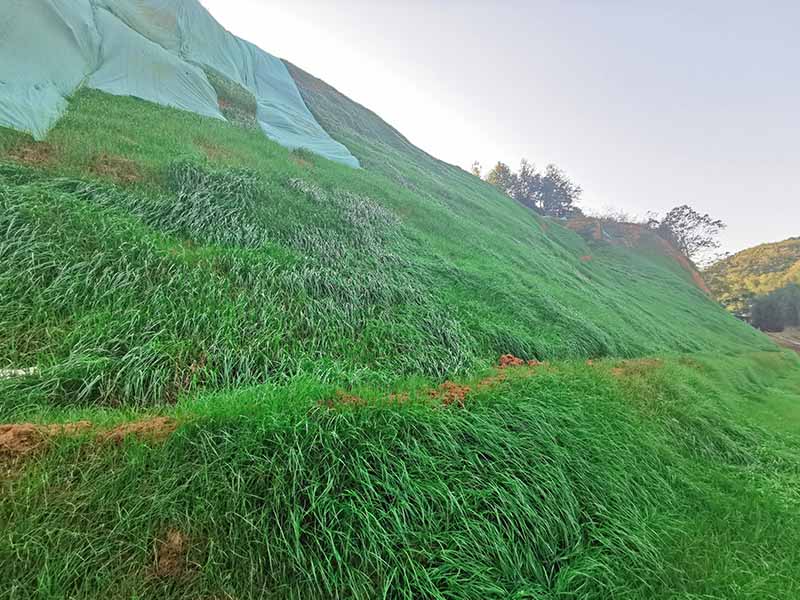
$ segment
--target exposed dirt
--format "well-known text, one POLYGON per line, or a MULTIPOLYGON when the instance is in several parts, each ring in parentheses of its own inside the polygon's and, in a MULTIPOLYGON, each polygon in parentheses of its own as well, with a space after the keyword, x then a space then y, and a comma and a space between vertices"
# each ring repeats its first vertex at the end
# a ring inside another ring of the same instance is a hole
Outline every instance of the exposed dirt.
MULTIPOLYGON (((435 388, 423 390, 423 395, 439 404, 446 406, 455 405, 463 408, 466 399, 471 393, 484 391, 496 386, 508 380, 511 368, 522 377, 532 376, 537 367, 545 367, 549 363, 536 360, 525 361, 511 354, 507 354, 500 357, 499 362, 494 374, 484 378, 472 387, 465 384, 460 384, 449 380, 435 388)), ((335 397, 320 400, 319 405, 332 409, 340 405, 362 406, 368 403, 362 398, 340 390, 336 392, 335 397)), ((410 396, 409 392, 390 393, 386 398, 389 402, 400 403, 409 402, 410 396)))
POLYGON ((33 166, 46 166, 54 163, 57 158, 57 152, 54 146, 46 142, 35 142, 31 141, 22 144, 11 149, 8 153, 8 157, 18 162, 33 166))
POLYGON ((506 354, 501 356, 499 360, 499 364, 500 368, 504 368, 511 367, 521 366, 525 364, 524 360, 515 356, 511 354, 506 354))
POLYGON ((44 448, 51 437, 75 435, 88 431, 92 428, 92 423, 88 421, 81 421, 76 423, 48 425, 37 425, 28 423, 0 425, 0 459, 15 461, 44 448))
POLYGON ((507 380, 508 376, 505 371, 500 371, 498 374, 491 376, 485 378, 478 383, 476 387, 479 391, 484 391, 492 388, 507 380))
POLYGON ((591 255, 585 255, 580 257, 580 261, 584 263, 590 262, 593 260, 593 256, 591 255))
POLYGON ((401 404, 408 402, 410 398, 409 394, 406 392, 401 392, 399 393, 391 393, 388 398, 390 402, 401 404))
POLYGON ((166 532, 163 539, 157 539, 155 542, 155 573, 157 577, 170 578, 179 578, 186 574, 188 569, 188 562, 187 558, 189 547, 189 541, 188 537, 177 529, 171 529, 166 532))
MULTIPOLYGON (((646 225, 635 223, 628 223, 582 216, 571 219, 566 223, 567 227, 580 235, 588 241, 599 242, 605 242, 613 245, 634 248, 638 246, 646 234, 651 234, 666 255, 676 260, 690 275, 694 283, 708 295, 713 296, 711 291, 693 264, 667 240, 649 230, 646 225)), ((593 256, 587 255, 580 258, 581 262, 590 262, 593 256)))
POLYGON ((295 154, 291 154, 291 159, 294 163, 303 168, 307 169, 313 166, 311 162, 302 157, 295 154))
POLYGON ((787 328, 784 332, 776 333, 767 333, 778 345, 795 351, 800 353, 800 328, 787 328))
POLYGON ((659 236, 655 236, 659 244, 664 250, 665 254, 675 259, 681 266, 685 270, 690 274, 695 284, 705 293, 712 298, 713 294, 708 286, 692 263, 671 244, 659 236))
MULTIPOLYGON (((14 462, 46 448, 50 440, 55 437, 79 435, 90 431, 95 427, 89 420, 63 424, 41 425, 25 423, 0 425, 0 460, 14 462)), ((104 442, 120 443, 129 436, 134 436, 143 441, 162 442, 177 429, 178 423, 175 419, 164 417, 156 417, 150 419, 123 424, 111 430, 98 433, 97 440, 104 442)))
POLYGON ((499 362, 499 367, 502 369, 510 367, 515 367, 528 366, 533 367, 547 364, 534 359, 526 361, 511 354, 505 354, 500 357, 499 362))
MULTIPOLYGON (((196 139, 194 142, 197 147, 201 149, 208 159, 215 162, 223 161, 232 158, 232 153, 226 148, 202 139, 196 139)), ((222 108, 222 100, 219 101, 222 108)))
POLYGON ((143 176, 140 167, 135 161, 119 156, 104 152, 93 156, 88 170, 94 175, 105 178, 109 178, 119 183, 126 184, 131 184, 142 180, 143 176))
POLYGON ((470 394, 472 390, 469 386, 461 385, 451 381, 446 381, 437 388, 429 391, 429 396, 433 399, 440 400, 446 407, 454 404, 463 408, 466 397, 470 394))
POLYGON ((116 443, 122 443, 127 437, 132 436, 140 440, 154 442, 163 442, 176 430, 179 424, 175 419, 167 417, 156 417, 145 420, 132 422, 121 425, 111 430, 100 435, 101 440, 116 443))
POLYGON ((611 373, 616 377, 620 378, 643 373, 660 367, 664 364, 660 359, 648 358, 642 359, 634 359, 624 361, 617 366, 611 369, 611 373))
POLYGON ((29 424, 20 424, 16 425, 6 425, 0 426, 0 458, 9 459, 13 460, 34 452, 44 444, 46 443, 47 436, 36 426, 29 424))

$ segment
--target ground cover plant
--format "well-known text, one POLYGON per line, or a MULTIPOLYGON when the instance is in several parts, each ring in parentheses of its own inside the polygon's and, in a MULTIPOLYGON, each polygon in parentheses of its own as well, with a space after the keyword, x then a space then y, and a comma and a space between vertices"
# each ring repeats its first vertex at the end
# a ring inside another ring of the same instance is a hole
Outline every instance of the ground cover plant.
MULTIPOLYGON (((280 148, 259 133, 129 98, 115 98, 86 90, 73 101, 71 110, 47 140, 53 162, 31 168, 11 161, 0 169, 3 208, 0 226, 9 233, 0 242, 0 322, 8 333, 0 352, 0 363, 12 368, 38 368, 38 376, 0 383, 5 391, 0 411, 10 416, 50 402, 151 405, 174 400, 180 393, 198 387, 220 388, 259 383, 310 373, 329 381, 389 381, 411 375, 442 376, 469 371, 509 351, 526 359, 641 355, 656 352, 683 352, 769 344, 764 338, 719 310, 693 283, 690 274, 653 242, 635 250, 601 245, 594 247, 558 224, 538 218, 470 175, 445 165, 435 166, 452 186, 419 172, 414 189, 377 172, 353 169, 280 148), (98 154, 136 164, 141 180, 121 183, 93 171, 98 154)), ((11 158, 36 145, 7 131, 1 144, 11 158)), ((414 170, 414 160, 432 160, 414 154, 400 166, 414 170)))
POLYGON ((658 359, 509 368, 488 386, 472 380, 463 404, 441 405, 413 385, 399 401, 378 390, 360 389, 362 402, 343 401, 334 388, 306 379, 287 388, 265 387, 195 398, 169 411, 182 424, 166 441, 130 436, 123 444, 111 444, 91 434, 58 437, 5 482, 0 514, 5 533, 0 548, 0 570, 11 597, 196 597, 204 593, 222 597, 485 598, 650 598, 655 597, 790 598, 798 592, 798 428, 776 438, 774 423, 796 422, 800 373, 795 356, 773 352, 729 358, 658 359))
POLYGON ((0 593, 8 598, 795 598, 800 593, 799 436, 800 359, 716 306, 657 238, 644 237, 631 246, 588 241, 553 220, 538 217, 471 175, 422 153, 380 119, 294 67, 290 67, 313 114, 366 168, 355 170, 273 144, 259 132, 136 100, 82 90, 45 143, 0 129, 0 423, 0 560, 0 593))

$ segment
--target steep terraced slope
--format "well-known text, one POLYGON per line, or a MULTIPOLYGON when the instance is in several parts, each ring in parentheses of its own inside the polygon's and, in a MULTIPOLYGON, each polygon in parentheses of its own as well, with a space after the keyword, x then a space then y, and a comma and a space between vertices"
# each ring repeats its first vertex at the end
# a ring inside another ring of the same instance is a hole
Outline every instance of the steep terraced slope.
POLYGON ((539 218, 472 176, 422 153, 379 118, 294 68, 293 79, 318 120, 366 166, 358 171, 302 150, 291 152, 251 128, 254 102, 234 81, 213 81, 236 106, 241 126, 132 98, 83 89, 70 100, 69 110, 43 142, 8 129, 0 132, 0 418, 0 596, 12 598, 139 598, 436 599, 797 598, 800 594, 800 530, 798 498, 800 360, 719 308, 657 239, 643 235, 631 245, 586 241, 557 222, 539 218))
POLYGON ((134 99, 83 90, 45 143, 37 144, 7 129, 0 138, 4 155, 19 162, 37 162, 35 171, 11 165, 2 168, 2 227, 15 233, 2 241, 0 319, 7 333, 0 360, 11 368, 39 367, 41 375, 21 383, 26 397, 57 398, 63 401, 156 403, 194 387, 258 383, 308 373, 327 378, 390 379, 416 374, 442 376, 469 370, 510 352, 526 359, 614 356, 759 347, 770 342, 721 310, 698 289, 687 272, 652 240, 635 249, 588 243, 556 222, 542 219, 461 170, 434 160, 397 138, 395 155, 383 135, 373 138, 354 135, 349 141, 367 168, 357 171, 302 152, 292 154, 256 132, 134 99), (126 184, 88 184, 100 176, 126 184))

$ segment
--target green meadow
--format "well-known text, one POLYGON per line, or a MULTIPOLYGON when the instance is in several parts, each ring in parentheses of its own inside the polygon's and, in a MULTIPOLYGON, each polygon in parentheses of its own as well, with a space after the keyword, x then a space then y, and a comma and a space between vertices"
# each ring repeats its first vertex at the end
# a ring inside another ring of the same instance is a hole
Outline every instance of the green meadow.
POLYGON ((553 219, 539 217, 469 174, 426 155, 375 115, 290 65, 304 98, 321 124, 359 158, 364 168, 353 170, 300 150, 288 152, 251 127, 249 100, 238 90, 228 91, 237 126, 133 99, 80 90, 45 143, 0 129, 0 370, 34 369, 25 376, 0 378, 0 421, 46 425, 91 421, 75 434, 49 435, 22 457, 0 452, 0 596, 11 598, 376 598, 497 599, 616 598, 800 598, 800 359, 723 310, 696 286, 691 275, 651 237, 630 245, 588 242, 553 219), (111 442, 98 432, 158 416, 174 419, 175 431, 156 439, 133 435, 111 442), (506 354, 543 364, 496 370, 497 358, 506 354), (464 387, 454 400, 439 388, 446 380, 464 387))

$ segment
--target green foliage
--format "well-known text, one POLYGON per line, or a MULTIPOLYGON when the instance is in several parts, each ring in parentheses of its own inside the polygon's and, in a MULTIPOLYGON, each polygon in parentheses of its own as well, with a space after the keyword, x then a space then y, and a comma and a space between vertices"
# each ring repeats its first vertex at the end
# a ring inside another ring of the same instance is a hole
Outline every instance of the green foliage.
POLYGON ((220 109, 224 117, 230 122, 241 127, 252 129, 259 129, 257 117, 257 102, 255 96, 249 91, 208 66, 204 70, 210 83, 217 93, 220 109))
POLYGON ((539 173, 531 163, 523 158, 518 172, 512 172, 508 166, 499 161, 487 175, 486 181, 511 197, 521 204, 544 216, 564 218, 582 213, 576 205, 582 193, 582 189, 571 181, 563 171, 553 164, 547 166, 545 173, 539 173))
POLYGON ((649 224, 659 235, 670 243, 687 258, 697 263, 705 259, 709 252, 721 246, 717 236, 726 226, 722 221, 713 219, 707 214, 700 214, 688 205, 683 205, 669 210, 661 219, 651 218, 649 224))
POLYGON ((800 285, 792 284, 763 296, 756 297, 752 303, 751 321, 754 326, 769 332, 781 332, 788 327, 800 327, 800 285))
MULTIPOLYGON (((23 464, 0 464, 0 594, 12 598, 531 598, 797 598, 800 562, 797 423, 800 362, 705 298, 685 270, 656 244, 588 246, 578 235, 536 215, 475 177, 422 153, 379 118, 291 66, 310 109, 330 132, 357 154, 366 168, 356 171, 301 151, 289 152, 253 131, 132 99, 81 91, 47 142, 54 159, 34 169, 6 161, 0 175, 0 369, 39 367, 33 375, 0 381, 2 420, 68 421, 80 418, 107 425, 153 413, 174 415, 183 425, 164 445, 129 439, 121 445, 104 442, 94 433, 53 438, 23 464), (486 365, 503 353, 558 362, 526 379, 509 378, 492 387, 480 386, 486 365), (121 186, 98 182, 92 168, 98 155, 130 160, 141 170, 141 180, 121 186), (179 576, 162 576, 156 567, 158 542, 173 528, 188 539, 179 576), (427 390, 446 377, 467 377, 474 391, 463 408, 432 403, 427 390), (585 357, 649 355, 662 354, 661 361, 585 361, 585 357), (339 388, 367 401, 329 408, 339 388), (409 395, 408 401, 388 401, 389 391, 409 395)), ((19 160, 18 146, 31 143, 17 134, 0 130, 0 152, 19 160)))
POLYGON ((418 155, 391 165, 408 169, 405 186, 379 173, 351 169, 302 153, 290 153, 257 133, 132 99, 82 91, 48 142, 59 149, 58 177, 8 164, 0 170, 0 228, 15 233, 0 239, 0 323, 6 333, 0 352, 2 368, 40 367, 37 377, 1 382, 0 410, 10 417, 50 403, 160 405, 200 387, 215 389, 285 380, 307 373, 328 381, 390 381, 414 374, 441 377, 466 372, 509 352, 525 358, 546 359, 693 350, 768 343, 709 303, 676 262, 657 250, 588 249, 579 237, 553 223, 545 231, 534 215, 460 170, 433 163, 429 177, 411 165, 428 159, 418 155), (136 162, 147 175, 142 185, 123 187, 85 181, 98 152, 136 162), (211 166, 199 156, 197 141, 220 150, 222 166, 211 166), (595 259, 585 264, 579 258, 592 252, 595 259), (158 121, 159 128, 138 126, 158 121), (127 142, 137 130, 137 144, 127 142))
POLYGON ((777 438, 763 429, 770 413, 754 419, 753 408, 783 411, 774 416, 797 419, 797 405, 787 400, 800 389, 798 360, 774 352, 740 358, 697 357, 691 365, 675 359, 657 367, 635 367, 621 382, 609 374, 613 364, 564 366, 526 379, 513 379, 472 397, 464 408, 432 408, 418 400, 389 405, 377 399, 362 406, 321 407, 334 389, 307 381, 282 389, 267 387, 199 398, 178 407, 176 415, 186 423, 164 446, 135 442, 98 448, 91 439, 59 439, 54 449, 6 484, 0 499, 0 579, 11 598, 116 597, 163 598, 226 597, 337 598, 601 598, 713 597, 721 590, 735 590, 727 598, 793 598, 800 590, 795 574, 800 565, 797 483, 800 448, 797 438, 777 438), (154 546, 172 528, 188 538, 185 569, 175 578, 154 574, 154 546))
POLYGON ((768 294, 791 283, 800 283, 800 238, 792 238, 782 242, 762 245, 745 250, 716 263, 705 270, 704 276, 718 300, 730 310, 737 313, 749 313, 750 303, 753 297, 768 294))

